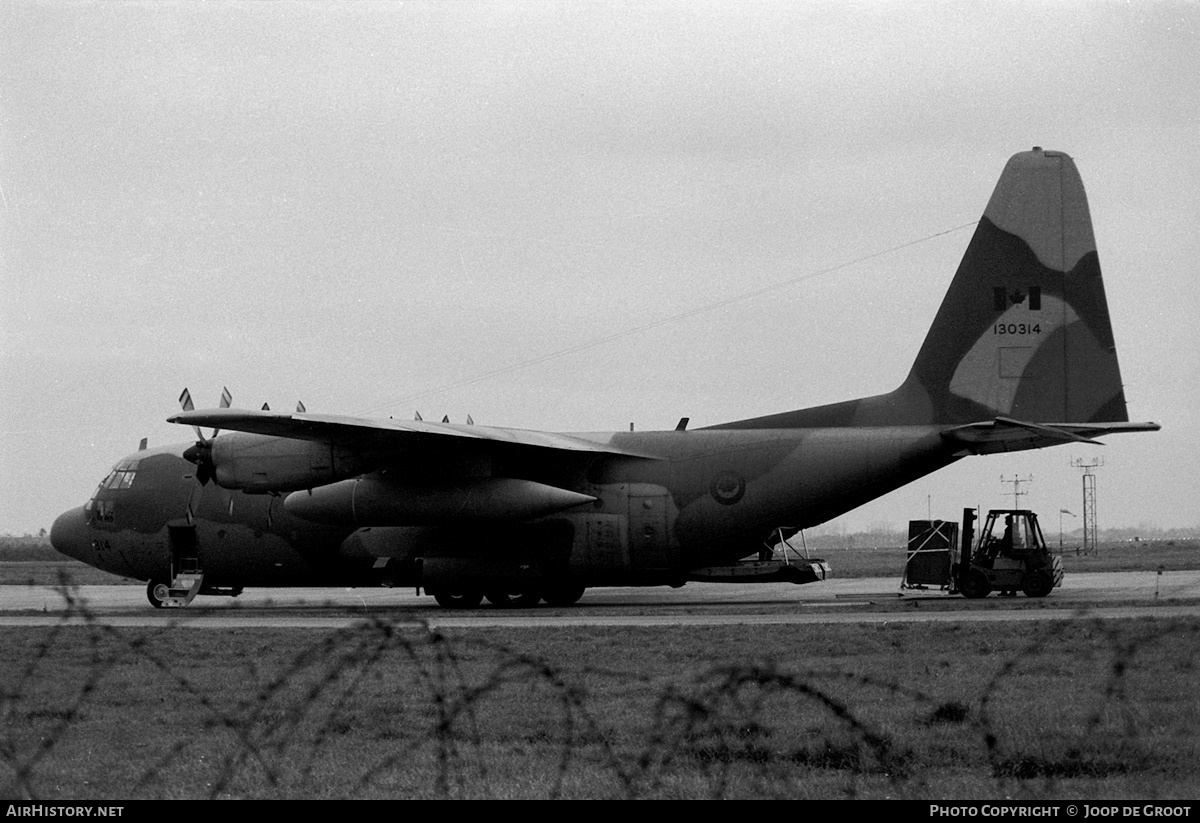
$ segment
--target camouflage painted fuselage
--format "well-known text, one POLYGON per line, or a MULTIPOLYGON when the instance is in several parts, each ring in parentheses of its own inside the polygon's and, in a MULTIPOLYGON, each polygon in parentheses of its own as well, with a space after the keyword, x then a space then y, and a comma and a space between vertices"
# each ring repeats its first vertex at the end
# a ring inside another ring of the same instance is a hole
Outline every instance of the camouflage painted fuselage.
POLYGON ((480 571, 471 578, 523 577, 519 565, 554 566, 586 585, 682 583, 689 569, 733 562, 764 547, 779 526, 789 532, 827 520, 954 461, 954 448, 932 427, 889 428, 712 430, 622 433, 602 436, 611 444, 646 454, 648 460, 586 456, 576 460, 524 461, 520 468, 497 461, 490 468, 500 474, 537 480, 592 496, 595 501, 577 509, 528 522, 459 525, 350 527, 315 524, 289 514, 278 496, 227 490, 195 480, 195 467, 180 455, 191 443, 136 453, 121 461, 134 476, 125 488, 99 488, 87 506, 64 514, 54 526, 55 545, 78 559, 116 574, 143 580, 168 578, 172 554, 170 527, 194 526, 200 563, 210 586, 225 588, 252 586, 422 584, 419 569, 431 560, 458 559, 480 571))

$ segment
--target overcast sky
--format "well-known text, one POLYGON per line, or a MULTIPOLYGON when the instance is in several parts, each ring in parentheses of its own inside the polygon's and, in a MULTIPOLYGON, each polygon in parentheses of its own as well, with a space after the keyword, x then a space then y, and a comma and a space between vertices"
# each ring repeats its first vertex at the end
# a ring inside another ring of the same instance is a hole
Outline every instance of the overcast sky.
POLYGON ((189 440, 190 430, 164 423, 184 385, 206 407, 228 386, 237 405, 354 414, 439 419, 561 431, 673 428, 682 415, 698 426, 889 391, 905 377, 1007 157, 1037 144, 1073 155, 1087 188, 1132 420, 1162 422, 1162 433, 1110 437, 1106 447, 1069 447, 967 460, 847 515, 850 530, 1011 503, 1001 477, 1034 477, 1023 500, 1052 521, 1061 507, 1081 516, 1078 459, 1104 459, 1098 482, 1100 525, 1197 526, 1200 315, 1200 5, 1193 3, 463 3, 36 3, 13 0, 0 5, 0 532, 34 532, 87 498, 109 468, 147 436, 153 445, 189 440))

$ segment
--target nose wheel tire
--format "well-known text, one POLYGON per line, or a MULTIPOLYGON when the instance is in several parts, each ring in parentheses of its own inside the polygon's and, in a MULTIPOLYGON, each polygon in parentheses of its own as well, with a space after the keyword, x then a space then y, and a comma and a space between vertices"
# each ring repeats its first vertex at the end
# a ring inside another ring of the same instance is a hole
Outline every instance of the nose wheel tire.
POLYGON ((166 600, 169 596, 169 586, 166 581, 153 579, 148 582, 146 592, 148 601, 154 608, 159 609, 163 608, 166 600))

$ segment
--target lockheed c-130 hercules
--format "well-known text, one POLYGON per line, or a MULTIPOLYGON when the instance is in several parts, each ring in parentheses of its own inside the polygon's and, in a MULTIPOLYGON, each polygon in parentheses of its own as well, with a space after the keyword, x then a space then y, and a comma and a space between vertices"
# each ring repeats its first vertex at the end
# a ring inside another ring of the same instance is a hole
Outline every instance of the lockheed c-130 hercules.
POLYGON ((1085 191, 1069 155, 1035 148, 1009 159, 907 378, 886 394, 701 428, 595 434, 557 434, 482 426, 229 409, 193 410, 185 391, 185 410, 168 421, 196 427, 197 442, 139 451, 118 462, 87 504, 60 515, 50 536, 58 551, 110 572, 146 581, 153 605, 184 605, 198 594, 234 594, 253 586, 412 586, 431 594, 444 607, 477 607, 485 596, 497 606, 569 605, 591 586, 681 585, 690 580, 817 580, 828 570, 823 563, 737 563, 803 528, 815 526, 965 457, 1095 440, 1098 435, 1158 430, 1155 423, 1129 423, 1085 191), (205 438, 201 425, 223 433, 205 438))

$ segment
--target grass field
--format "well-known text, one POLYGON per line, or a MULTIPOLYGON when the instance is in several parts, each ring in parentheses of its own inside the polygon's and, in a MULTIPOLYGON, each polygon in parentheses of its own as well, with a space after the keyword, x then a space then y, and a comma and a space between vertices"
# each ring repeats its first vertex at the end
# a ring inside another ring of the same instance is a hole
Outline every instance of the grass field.
POLYGON ((1200 619, 1080 620, 1049 624, 906 624, 778 629, 719 628, 479 630, 437 633, 376 622, 351 631, 120 629, 92 626, 8 630, 2 635, 3 741, 0 745, 0 796, 43 799, 216 798, 746 798, 1185 799, 1200 796, 1200 619))

